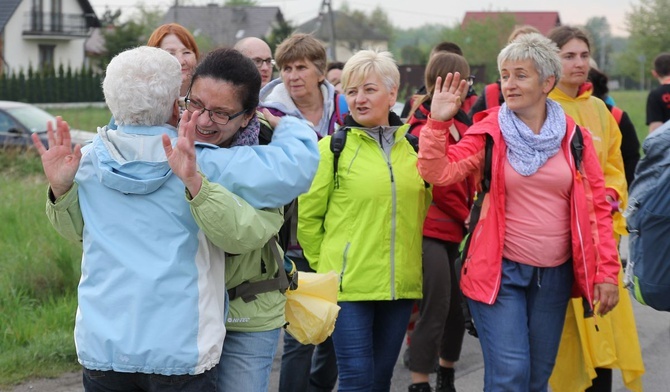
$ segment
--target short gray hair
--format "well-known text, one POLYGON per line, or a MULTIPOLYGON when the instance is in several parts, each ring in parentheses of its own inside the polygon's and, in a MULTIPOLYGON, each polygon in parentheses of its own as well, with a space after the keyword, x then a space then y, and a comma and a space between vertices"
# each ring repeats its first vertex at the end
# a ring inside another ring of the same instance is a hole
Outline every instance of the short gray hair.
POLYGON ((148 126, 165 124, 169 119, 173 111, 174 103, 178 97, 181 84, 181 66, 174 56, 161 49, 147 46, 142 46, 121 52, 113 58, 107 67, 103 85, 105 100, 117 124, 122 125, 144 125, 148 126))
POLYGON ((348 60, 347 60, 343 69, 341 80, 343 89, 346 90, 348 87, 360 85, 370 73, 374 73, 378 75, 389 90, 399 87, 400 75, 397 65, 391 53, 387 51, 365 50, 360 50, 348 60))
POLYGON ((555 43, 540 34, 534 33, 528 33, 520 36, 510 43, 499 53, 497 61, 499 72, 501 70, 503 62, 510 61, 518 61, 531 60, 533 63, 540 77, 541 81, 546 81, 551 75, 555 76, 555 85, 557 84, 562 72, 562 64, 558 54, 559 50, 555 43))

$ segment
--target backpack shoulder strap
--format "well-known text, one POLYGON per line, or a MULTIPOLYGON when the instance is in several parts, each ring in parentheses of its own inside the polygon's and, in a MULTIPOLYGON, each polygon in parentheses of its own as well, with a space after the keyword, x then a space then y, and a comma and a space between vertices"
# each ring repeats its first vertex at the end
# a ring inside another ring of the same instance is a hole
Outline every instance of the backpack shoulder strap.
POLYGON ((623 115, 623 110, 620 108, 612 105, 611 110, 610 110, 618 125, 619 123, 619 126, 623 115))
POLYGON ((581 170, 581 166, 583 158, 583 151, 584 147, 582 131, 578 125, 575 125, 575 134, 571 141, 571 147, 573 156, 575 160, 575 163, 577 170, 581 170))
POLYGON ((486 136, 485 154, 485 158, 483 176, 481 183, 482 191, 482 195, 489 192, 492 178, 492 162, 493 144, 493 139, 491 135, 487 133, 486 136))
POLYGON ((414 151, 418 153, 419 147, 419 138, 415 135, 414 135, 409 132, 408 131, 405 135, 405 137, 412 147, 413 147, 414 151))
POLYGON ((245 282, 237 286, 227 290, 230 301, 240 297, 246 302, 250 302, 256 299, 256 295, 263 293, 277 290, 283 293, 289 288, 289 281, 282 257, 280 256, 278 248, 279 246, 276 237, 273 236, 268 243, 271 249, 273 256, 278 267, 277 276, 274 278, 262 281, 254 282, 245 282))
POLYGON ((485 93, 486 107, 488 109, 494 107, 500 106, 499 96, 500 92, 500 86, 496 83, 492 83, 485 86, 485 90, 484 95, 485 93))
POLYGON ((347 127, 343 127, 334 132, 331 136, 330 145, 330 149, 333 154, 333 168, 334 182, 335 188, 339 188, 338 169, 339 158, 344 148, 346 143, 347 135, 349 128, 347 127))

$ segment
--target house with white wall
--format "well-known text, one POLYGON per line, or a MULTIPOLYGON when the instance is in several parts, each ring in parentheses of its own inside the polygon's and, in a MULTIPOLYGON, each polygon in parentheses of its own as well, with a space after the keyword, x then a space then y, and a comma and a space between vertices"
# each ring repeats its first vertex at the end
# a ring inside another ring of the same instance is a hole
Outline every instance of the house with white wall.
POLYGON ((31 65, 33 69, 48 67, 70 66, 73 70, 78 69, 85 65, 85 42, 93 27, 100 27, 100 22, 88 0, 0 0, 0 72, 18 72, 22 69, 26 72, 31 65))

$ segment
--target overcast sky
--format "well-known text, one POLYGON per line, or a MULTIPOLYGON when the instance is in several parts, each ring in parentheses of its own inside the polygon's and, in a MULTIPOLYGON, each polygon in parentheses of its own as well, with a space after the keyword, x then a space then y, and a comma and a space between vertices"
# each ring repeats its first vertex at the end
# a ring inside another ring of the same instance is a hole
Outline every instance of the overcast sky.
MULTIPOLYGON (((632 5, 638 5, 641 0, 555 0, 551 1, 507 0, 381 0, 347 0, 350 8, 359 9, 367 13, 371 12, 378 4, 382 4, 394 25, 400 27, 416 27, 426 24, 442 24, 453 26, 460 23, 466 11, 558 11, 563 24, 583 25, 591 17, 605 16, 610 24, 613 35, 626 36, 625 15, 632 11, 632 5)), ((284 17, 296 25, 317 16, 323 0, 256 0, 259 5, 280 7, 284 17)), ((149 6, 159 6, 167 9, 177 1, 181 4, 189 4, 202 5, 212 2, 222 3, 222 0, 89 0, 100 18, 107 5, 112 9, 121 8, 125 14, 132 12, 136 5, 143 3, 149 6)), ((346 1, 340 0, 332 0, 333 9, 337 10, 346 1)))

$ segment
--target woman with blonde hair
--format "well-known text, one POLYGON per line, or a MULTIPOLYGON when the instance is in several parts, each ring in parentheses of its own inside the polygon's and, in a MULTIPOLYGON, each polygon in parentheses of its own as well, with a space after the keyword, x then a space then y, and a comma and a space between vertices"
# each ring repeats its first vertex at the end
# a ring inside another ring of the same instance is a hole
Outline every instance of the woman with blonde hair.
POLYGON ((338 304, 341 308, 332 337, 337 359, 340 391, 388 391, 414 301, 421 298, 421 230, 431 195, 417 169, 417 153, 406 137, 409 128, 390 109, 396 103, 400 74, 391 53, 361 50, 348 60, 343 70, 342 83, 350 113, 345 120, 344 128, 334 135, 347 137, 338 158, 330 148, 333 136, 324 137, 319 143, 321 158, 315 178, 309 191, 299 198, 298 240, 311 267, 321 273, 336 271, 340 278, 338 304))

